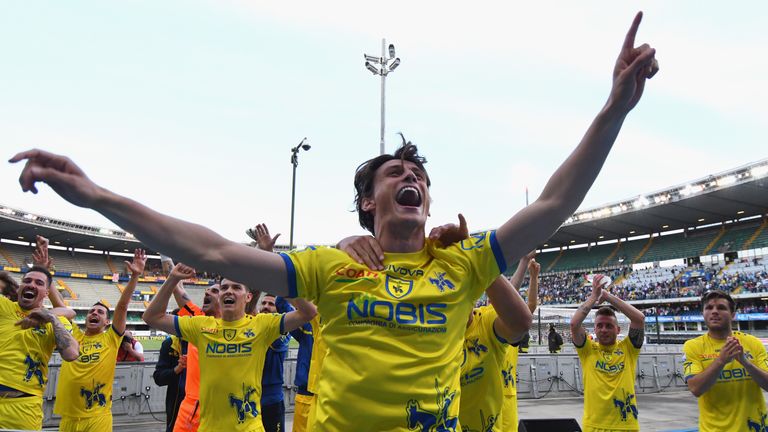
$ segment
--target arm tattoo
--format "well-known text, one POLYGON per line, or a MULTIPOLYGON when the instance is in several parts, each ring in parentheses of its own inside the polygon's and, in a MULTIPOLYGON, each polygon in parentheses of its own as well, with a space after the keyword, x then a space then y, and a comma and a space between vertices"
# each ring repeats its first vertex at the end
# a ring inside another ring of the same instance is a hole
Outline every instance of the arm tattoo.
POLYGON ((53 327, 56 344, 57 349, 61 352, 69 348, 73 339, 71 335, 66 330, 58 319, 54 317, 53 321, 51 321, 53 327))
POLYGON ((590 305, 588 305, 585 303, 579 307, 579 311, 580 310, 586 314, 588 315, 591 311, 592 309, 590 305))
POLYGON ((644 340, 644 329, 634 328, 630 328, 628 334, 630 341, 634 347, 639 349, 642 347, 644 340))

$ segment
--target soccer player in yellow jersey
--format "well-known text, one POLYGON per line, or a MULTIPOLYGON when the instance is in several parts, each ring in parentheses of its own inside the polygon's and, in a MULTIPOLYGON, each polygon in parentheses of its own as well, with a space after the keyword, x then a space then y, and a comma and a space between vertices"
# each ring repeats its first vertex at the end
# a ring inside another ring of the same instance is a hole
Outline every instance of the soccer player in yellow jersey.
POLYGON ((576 347, 581 364, 584 387, 584 414, 581 426, 585 432, 626 431, 639 431, 637 402, 635 395, 635 373, 637 360, 644 340, 644 329, 645 317, 642 312, 602 288, 605 275, 596 275, 592 282, 592 294, 575 312, 570 322, 573 342, 576 347), (594 324, 597 341, 588 339, 582 324, 594 305, 600 305, 605 300, 626 316, 630 321, 628 336, 619 343, 617 339, 620 329, 614 310, 609 307, 602 307, 596 312, 594 324))
POLYGON ((732 330, 732 321, 736 318, 735 301, 723 291, 715 290, 706 293, 702 298, 703 317, 708 329, 707 333, 686 342, 683 348, 684 356, 684 376, 691 392, 698 398, 699 412, 699 432, 762 432, 768 430, 768 412, 762 390, 768 390, 768 356, 762 343, 752 335, 732 330))
POLYGON ((73 334, 81 347, 77 360, 63 364, 59 377, 54 412, 62 417, 59 427, 62 432, 108 432, 112 430, 112 392, 117 353, 126 328, 127 310, 133 293, 146 264, 146 253, 141 249, 135 249, 133 261, 125 263, 131 274, 129 282, 123 290, 117 304, 110 324, 108 307, 100 302, 93 305, 86 316, 86 323, 84 332, 75 325, 73 334))
POLYGON ((508 351, 516 349, 516 345, 530 329, 532 317, 531 312, 515 288, 521 285, 526 271, 532 259, 532 253, 522 258, 510 282, 501 276, 486 290, 492 305, 475 308, 470 315, 465 333, 463 356, 460 379, 462 396, 459 417, 463 431, 496 432, 509 430, 502 427, 504 415, 517 415, 502 411, 505 400, 505 386, 510 384, 508 380, 514 380, 514 367, 504 369, 508 351))
POLYGON ((78 343, 55 315, 43 307, 43 301, 51 287, 52 276, 47 269, 35 266, 25 273, 18 290, 18 301, 14 302, 0 295, 0 350, 2 357, 0 364, 0 429, 41 430, 43 417, 42 398, 47 381, 48 363, 54 349, 58 350, 65 361, 70 362, 78 357, 78 343))
MULTIPOLYGON (((518 346, 511 345, 507 350, 502 368, 503 390, 504 397, 502 409, 501 424, 501 430, 505 432, 517 432, 519 420, 517 402, 517 383, 516 381, 519 352, 518 346)), ((538 294, 540 265, 533 257, 533 255, 529 255, 531 261, 528 263, 529 283, 529 287, 527 293, 527 306, 532 315, 538 306, 538 294)), ((516 280, 513 278, 511 282, 516 286, 516 280)))
POLYGON ((267 314, 249 315, 245 313, 246 305, 254 296, 244 285, 226 278, 221 281, 219 295, 221 319, 207 316, 179 317, 166 314, 169 299, 178 282, 195 276, 195 270, 181 264, 177 264, 144 313, 143 318, 151 327, 179 336, 197 347, 200 375, 200 424, 197 430, 203 432, 224 430, 231 431, 263 431, 260 402, 263 365, 267 348, 281 333, 292 330, 309 321, 315 314, 314 306, 298 298, 295 303, 298 310, 284 314, 267 314))
POLYGON ((63 197, 76 205, 95 209, 152 248, 196 267, 225 274, 252 287, 285 297, 301 297, 315 302, 324 321, 324 337, 329 348, 324 362, 317 403, 316 431, 377 430, 455 430, 458 426, 459 368, 465 323, 476 298, 509 265, 546 240, 579 206, 603 165, 627 115, 639 103, 646 81, 658 71, 654 49, 645 44, 635 48, 635 37, 643 14, 637 13, 614 64, 612 88, 606 102, 576 148, 551 177, 536 201, 502 223, 496 231, 486 231, 445 249, 437 249, 427 241, 425 227, 431 204, 429 179, 416 146, 408 143, 392 154, 383 154, 360 165, 355 175, 356 207, 361 225, 373 233, 383 249, 384 268, 372 271, 337 249, 317 248, 280 256, 230 241, 203 227, 164 215, 94 184, 69 158, 34 149, 13 156, 9 162, 27 161, 19 179, 23 190, 37 192, 36 182, 44 181, 63 197))

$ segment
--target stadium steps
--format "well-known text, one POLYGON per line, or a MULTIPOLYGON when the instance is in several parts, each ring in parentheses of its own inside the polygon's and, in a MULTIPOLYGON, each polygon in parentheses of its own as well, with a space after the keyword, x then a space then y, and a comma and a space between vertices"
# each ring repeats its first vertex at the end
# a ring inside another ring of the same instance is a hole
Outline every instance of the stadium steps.
POLYGON ((755 232, 749 239, 745 241, 743 245, 740 249, 745 250, 749 249, 749 246, 758 239, 768 224, 768 219, 765 219, 755 232))
POLYGON ((545 272, 549 272, 555 266, 562 256, 564 252, 565 251, 561 249, 559 253, 546 269, 545 272))
POLYGON ((0 253, 8 263, 11 267, 15 267, 18 268, 19 266, 13 259, 6 251, 2 246, 1 244, 0 247, 0 253))
POLYGON ((646 244, 635 257, 632 262, 632 264, 636 264, 645 254, 650 248, 652 246, 654 239, 654 237, 649 237, 648 241, 646 244))
POLYGON ((707 255, 723 236, 725 235, 726 231, 725 227, 723 226, 719 231, 717 235, 712 239, 702 251, 699 256, 703 256, 707 255))
POLYGON ((72 300, 77 300, 78 296, 64 281, 60 279, 56 279, 57 285, 68 292, 72 300))
POLYGON ((616 245, 616 246, 613 250, 605 259, 600 265, 604 267, 614 258, 621 248, 622 244, 621 240, 619 240, 616 245))

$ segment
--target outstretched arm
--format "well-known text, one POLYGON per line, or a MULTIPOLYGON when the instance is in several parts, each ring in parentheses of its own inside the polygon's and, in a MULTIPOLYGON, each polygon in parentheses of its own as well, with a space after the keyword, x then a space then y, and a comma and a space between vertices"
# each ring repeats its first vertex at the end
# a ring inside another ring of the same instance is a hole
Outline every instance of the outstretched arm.
POLYGON ((498 229, 496 235, 507 264, 514 263, 521 256, 546 241, 579 206, 598 175, 617 137, 626 116, 639 100, 643 92, 645 80, 653 76, 658 69, 654 56, 656 51, 646 44, 634 48, 635 37, 643 14, 638 12, 626 37, 613 71, 613 84, 608 100, 587 131, 580 143, 572 153, 552 175, 539 198, 516 214, 498 229))
POLYGON ((175 265, 168 277, 148 306, 142 317, 142 318, 149 326, 173 335, 177 335, 174 323, 174 316, 170 315, 166 313, 171 295, 177 284, 182 280, 195 276, 195 270, 183 264, 180 263, 175 265))
POLYGON ((573 315, 570 324, 572 336, 572 340, 575 346, 582 347, 586 341, 586 332, 582 325, 583 322, 592 310, 593 306, 601 301, 602 289, 600 282, 602 275, 596 275, 592 282, 592 294, 577 310, 573 315))
POLYGON ((125 332, 127 316, 127 309, 140 277, 143 274, 147 258, 144 250, 135 248, 133 260, 131 262, 125 261, 127 268, 131 271, 131 276, 129 282, 123 291, 116 305, 112 325, 115 330, 119 335, 125 332))
POLYGON ((530 280, 529 284, 528 293, 527 304, 529 309, 532 314, 534 313, 537 307, 538 303, 538 293, 539 281, 540 265, 533 257, 528 265, 529 280, 530 280))
POLYGON ((226 239, 207 228, 162 214, 128 198, 118 195, 99 186, 89 179, 81 169, 68 158, 40 150, 29 150, 15 155, 9 162, 27 161, 19 180, 23 190, 37 193, 36 182, 45 182, 57 193, 69 202, 79 206, 94 209, 122 228, 134 235, 149 247, 199 268, 225 274, 254 288, 265 289, 277 295, 288 295, 288 286, 285 265, 280 256, 249 247, 226 239))

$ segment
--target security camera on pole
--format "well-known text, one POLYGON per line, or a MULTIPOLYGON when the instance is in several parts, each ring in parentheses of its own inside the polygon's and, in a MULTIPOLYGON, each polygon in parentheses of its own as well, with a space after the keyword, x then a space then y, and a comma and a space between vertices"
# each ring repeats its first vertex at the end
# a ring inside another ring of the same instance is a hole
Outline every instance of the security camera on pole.
POLYGON ((384 139, 385 131, 385 84, 386 76, 400 65, 400 59, 395 57, 395 48, 393 44, 389 44, 387 53, 385 39, 382 39, 382 52, 381 57, 377 57, 364 54, 366 68, 374 74, 381 76, 381 120, 380 143, 380 153, 385 154, 385 143, 384 139))

